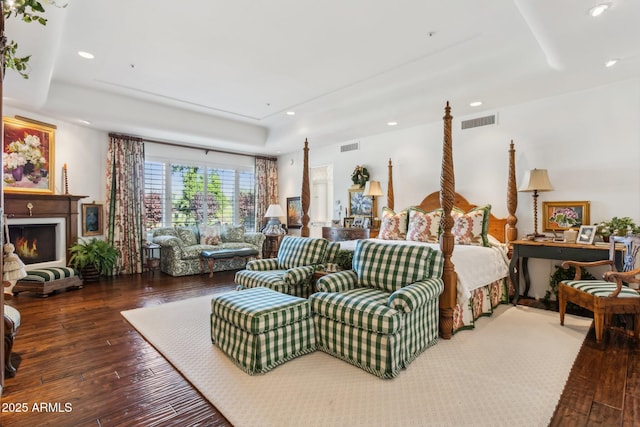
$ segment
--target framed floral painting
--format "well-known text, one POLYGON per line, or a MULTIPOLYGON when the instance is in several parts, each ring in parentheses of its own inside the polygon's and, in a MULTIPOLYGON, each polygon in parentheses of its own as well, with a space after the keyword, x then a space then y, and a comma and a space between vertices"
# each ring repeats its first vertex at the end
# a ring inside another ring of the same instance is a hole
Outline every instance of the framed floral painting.
POLYGON ((4 126, 3 159, 3 174, 4 188, 5 192, 36 193, 54 194, 54 165, 55 127, 43 123, 16 118, 4 117, 3 122, 4 126))
POLYGON ((543 223, 544 231, 561 230, 565 230, 571 228, 578 228, 583 225, 588 225, 590 220, 590 201, 584 201, 566 202, 543 202, 543 223))
POLYGON ((376 206, 376 202, 374 198, 370 196, 364 196, 364 189, 359 189, 357 190, 349 190, 349 207, 348 216, 372 216, 373 213, 377 212, 376 206))

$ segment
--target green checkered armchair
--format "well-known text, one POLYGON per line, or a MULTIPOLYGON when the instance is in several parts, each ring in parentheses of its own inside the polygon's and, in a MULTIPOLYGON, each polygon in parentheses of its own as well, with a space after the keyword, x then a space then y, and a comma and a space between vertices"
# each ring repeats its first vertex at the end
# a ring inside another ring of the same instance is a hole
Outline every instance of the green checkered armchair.
POLYGON ((393 378, 422 352, 437 342, 439 321, 438 304, 444 285, 442 280, 443 258, 441 252, 424 246, 378 243, 361 239, 356 245, 353 258, 353 269, 324 276, 315 284, 319 291, 310 296, 311 307, 314 314, 316 338, 319 349, 348 362, 382 378, 393 378))
POLYGON ((277 258, 255 260, 247 262, 246 269, 236 273, 235 280, 239 290, 257 287, 267 287, 279 292, 305 298, 311 294, 311 281, 316 270, 322 268, 326 262, 332 262, 339 249, 339 244, 320 238, 308 238, 289 236, 285 236, 279 247, 277 258))

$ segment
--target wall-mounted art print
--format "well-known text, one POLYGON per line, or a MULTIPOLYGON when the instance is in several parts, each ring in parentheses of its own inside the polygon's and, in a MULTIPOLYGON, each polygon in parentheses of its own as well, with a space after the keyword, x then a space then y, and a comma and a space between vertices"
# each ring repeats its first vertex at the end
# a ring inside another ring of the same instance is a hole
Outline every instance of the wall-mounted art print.
POLYGON ((94 203, 90 204, 82 204, 82 236, 89 236, 104 235, 103 209, 103 205, 94 203))
POLYGON ((302 227, 302 216, 301 197, 292 197, 287 199, 287 226, 289 229, 302 227))
POLYGON ((16 118, 4 117, 3 170, 4 191, 8 192, 23 193, 39 193, 54 194, 54 164, 55 126, 33 121, 16 118))
POLYGON ((573 227, 577 228, 583 225, 588 225, 590 220, 590 211, 589 213, 590 201, 563 202, 543 202, 543 223, 544 231, 561 230, 566 230, 573 227))
POLYGON ((376 207, 377 201, 373 197, 364 195, 364 189, 357 190, 349 190, 349 209, 348 216, 372 216, 372 213, 377 211, 376 207))

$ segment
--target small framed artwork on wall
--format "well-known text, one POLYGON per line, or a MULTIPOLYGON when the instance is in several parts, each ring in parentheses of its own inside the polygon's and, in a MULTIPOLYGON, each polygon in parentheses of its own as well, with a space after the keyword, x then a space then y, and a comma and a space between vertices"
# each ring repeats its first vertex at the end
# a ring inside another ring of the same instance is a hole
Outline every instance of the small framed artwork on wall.
POLYGON ((563 201, 561 202, 543 202, 543 227, 544 231, 561 230, 565 230, 583 225, 589 225, 590 219, 590 201, 581 201, 569 202, 563 201))
POLYGON ((287 226, 289 229, 300 228, 302 227, 302 216, 301 197, 292 197, 287 199, 287 226))
POLYGON ((95 236, 104 234, 103 209, 103 205, 94 203, 92 204, 82 204, 82 236, 95 236))

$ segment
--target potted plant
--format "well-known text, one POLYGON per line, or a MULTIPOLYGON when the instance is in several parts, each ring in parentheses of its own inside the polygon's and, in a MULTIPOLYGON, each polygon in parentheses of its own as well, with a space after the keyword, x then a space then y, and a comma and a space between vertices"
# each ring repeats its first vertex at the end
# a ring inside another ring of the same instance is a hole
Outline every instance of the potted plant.
POLYGON ((595 224, 597 227, 597 235, 603 236, 603 240, 607 241, 611 235, 618 236, 624 236, 628 234, 636 234, 640 233, 640 229, 630 217, 613 217, 608 221, 604 221, 595 224))
POLYGON ((69 248, 70 257, 69 264, 80 271, 83 281, 87 282, 98 281, 100 275, 112 275, 120 252, 112 245, 105 241, 94 238, 90 240, 79 240, 69 248))

